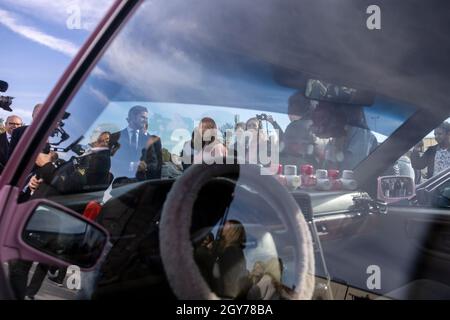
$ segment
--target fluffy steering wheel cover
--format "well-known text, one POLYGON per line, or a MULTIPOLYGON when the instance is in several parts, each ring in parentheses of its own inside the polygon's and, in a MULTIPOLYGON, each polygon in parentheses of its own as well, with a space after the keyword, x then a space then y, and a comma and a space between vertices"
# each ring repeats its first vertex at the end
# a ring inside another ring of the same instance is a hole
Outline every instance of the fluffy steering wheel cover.
POLYGON ((211 291, 194 260, 194 249, 191 242, 190 233, 193 206, 202 187, 212 179, 221 176, 239 173, 239 181, 243 181, 264 194, 265 199, 270 203, 278 203, 279 212, 285 215, 284 219, 290 223, 293 229, 296 225, 297 232, 293 235, 297 244, 295 253, 299 261, 298 280, 295 299, 311 299, 314 289, 314 254, 311 235, 307 224, 296 202, 278 182, 272 176, 261 176, 259 166, 245 165, 245 170, 240 170, 239 165, 211 165, 201 164, 191 166, 174 184, 166 199, 163 209, 160 225, 160 252, 168 280, 175 294, 181 299, 218 299, 217 295, 211 291))

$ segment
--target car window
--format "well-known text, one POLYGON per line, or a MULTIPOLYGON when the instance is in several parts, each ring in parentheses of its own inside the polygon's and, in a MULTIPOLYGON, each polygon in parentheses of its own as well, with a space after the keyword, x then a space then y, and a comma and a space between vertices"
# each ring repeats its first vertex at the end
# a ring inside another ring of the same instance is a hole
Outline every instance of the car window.
POLYGON ((450 167, 450 164, 447 159, 445 150, 448 148, 449 130, 449 118, 428 134, 411 149, 407 156, 412 159, 412 165, 414 169, 415 177, 415 183, 418 185, 425 182, 430 179, 436 177, 450 167), (436 150, 437 151, 437 157, 436 158, 436 150))

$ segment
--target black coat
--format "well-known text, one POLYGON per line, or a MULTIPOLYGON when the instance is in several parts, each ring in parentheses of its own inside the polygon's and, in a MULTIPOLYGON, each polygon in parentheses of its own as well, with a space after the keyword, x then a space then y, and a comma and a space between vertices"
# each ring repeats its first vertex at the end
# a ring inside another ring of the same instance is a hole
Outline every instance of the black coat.
POLYGON ((39 198, 59 195, 64 194, 84 192, 100 190, 105 190, 111 181, 110 176, 111 161, 109 149, 95 152, 70 160, 57 168, 50 162, 43 167, 38 169, 36 173, 44 181, 35 192, 31 198, 39 198))
MULTIPOLYGON (((22 126, 17 128, 12 131, 11 140, 9 144, 8 153, 8 161, 19 142, 26 130, 29 126, 22 126)), ((38 168, 37 166, 34 166, 29 176, 30 177, 35 173, 38 168)), ((44 153, 48 153, 48 143, 47 145, 43 151, 44 153)))
POLYGON ((221 277, 215 280, 214 290, 220 297, 231 298, 241 298, 246 296, 251 284, 250 282, 249 273, 246 267, 246 259, 242 248, 236 245, 232 245, 218 253, 216 263, 221 277))
POLYGON ((133 148, 130 144, 130 140, 127 128, 112 134, 110 141, 111 146, 115 146, 117 150, 112 157, 112 171, 115 177, 136 177, 136 171, 130 171, 130 163, 132 162, 137 164, 141 159, 146 162, 148 167, 156 170, 151 174, 153 178, 160 178, 161 174, 162 158, 162 148, 160 139, 156 136, 152 136, 147 133, 143 133, 139 132, 138 144, 137 148, 133 148), (157 138, 155 142, 150 145, 150 153, 146 148, 148 140, 157 138), (143 157, 144 154, 149 155, 150 159, 147 156, 143 157))
POLYGON ((140 160, 146 163, 146 167, 145 171, 139 171, 136 173, 136 177, 138 180, 157 179, 161 179, 162 165, 162 148, 160 139, 158 136, 150 135, 151 142, 149 143, 147 148, 142 149, 142 154, 140 160))
POLYGON ((419 153, 420 152, 414 151, 412 152, 411 157, 411 163, 413 168, 417 170, 421 170, 422 169, 427 168, 427 178, 431 178, 434 174, 434 165, 435 157, 438 146, 434 145, 435 146, 430 146, 424 153, 421 157, 419 153))
POLYGON ((7 139, 7 135, 5 131, 4 133, 0 134, 0 173, 1 173, 9 158, 9 143, 7 139))
POLYGON ((8 158, 9 158, 16 147, 20 139, 23 135, 25 131, 29 126, 23 126, 18 128, 17 128, 12 131, 11 141, 9 145, 8 152, 8 158))

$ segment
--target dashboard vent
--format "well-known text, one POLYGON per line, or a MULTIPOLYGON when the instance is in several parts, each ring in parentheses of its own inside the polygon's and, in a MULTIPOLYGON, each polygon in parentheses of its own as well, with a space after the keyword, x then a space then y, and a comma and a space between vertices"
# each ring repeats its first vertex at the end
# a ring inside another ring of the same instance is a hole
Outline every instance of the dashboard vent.
POLYGON ((313 220, 313 211, 311 202, 311 198, 309 194, 305 192, 293 192, 292 195, 298 204, 300 208, 301 209, 306 221, 308 221, 308 222, 313 220))

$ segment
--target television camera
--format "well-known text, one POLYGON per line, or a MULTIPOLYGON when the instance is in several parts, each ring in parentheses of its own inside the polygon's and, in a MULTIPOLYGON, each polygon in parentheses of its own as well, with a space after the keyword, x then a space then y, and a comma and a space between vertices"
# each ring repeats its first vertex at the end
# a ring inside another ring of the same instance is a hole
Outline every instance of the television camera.
MULTIPOLYGON (((11 112, 12 110, 10 106, 14 97, 0 95, 0 108, 1 108, 7 111, 11 112)), ((5 81, 0 80, 0 92, 6 92, 8 88, 8 83, 5 81)))
POLYGON ((72 151, 79 156, 83 155, 86 151, 84 147, 79 143, 83 138, 83 136, 80 137, 72 143, 65 148, 59 147, 62 143, 70 138, 70 135, 66 132, 64 128, 65 124, 64 120, 68 119, 71 113, 65 112, 62 118, 58 123, 58 125, 50 135, 50 137, 55 139, 48 143, 45 151, 50 152, 48 151, 62 152, 66 153, 67 152, 72 151))

